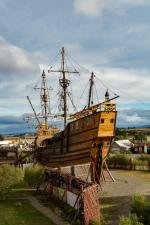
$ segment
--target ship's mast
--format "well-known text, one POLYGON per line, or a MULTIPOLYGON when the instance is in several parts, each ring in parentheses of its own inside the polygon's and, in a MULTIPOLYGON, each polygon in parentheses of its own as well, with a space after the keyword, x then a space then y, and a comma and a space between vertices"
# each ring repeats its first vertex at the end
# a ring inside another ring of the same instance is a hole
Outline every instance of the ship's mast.
POLYGON ((45 72, 43 71, 42 75, 42 79, 41 94, 41 99, 43 103, 44 113, 45 126, 48 122, 48 96, 47 92, 46 79, 45 72))
POLYGON ((49 95, 48 90, 51 89, 49 90, 53 89, 50 87, 49 89, 47 86, 46 75, 44 70, 43 69, 42 76, 42 80, 41 87, 38 88, 38 87, 33 88, 37 90, 38 89, 42 92, 40 93, 41 101, 41 106, 42 116, 44 119, 44 123, 46 129, 48 125, 48 117, 50 112, 49 111, 49 95))
POLYGON ((47 71, 50 72, 58 72, 62 73, 62 78, 59 79, 59 83, 62 88, 62 91, 61 98, 63 102, 63 108, 62 106, 64 121, 64 129, 67 123, 67 109, 68 111, 67 101, 68 89, 67 91, 69 84, 70 86, 70 80, 66 78, 66 73, 79 74, 79 72, 75 70, 73 71, 66 70, 65 65, 65 51, 64 47, 62 47, 61 52, 61 69, 59 70, 53 70, 51 69, 47 71))
POLYGON ((63 103, 64 119, 64 127, 66 126, 67 120, 67 87, 69 86, 70 82, 70 80, 68 79, 66 79, 65 63, 65 52, 64 47, 62 47, 61 56, 61 65, 62 75, 63 75, 62 79, 59 79, 59 82, 63 90, 63 103))
POLYGON ((89 94, 88 101, 88 109, 91 105, 91 102, 93 105, 93 101, 91 101, 93 92, 94 78, 94 73, 93 72, 91 73, 90 84, 89 94))

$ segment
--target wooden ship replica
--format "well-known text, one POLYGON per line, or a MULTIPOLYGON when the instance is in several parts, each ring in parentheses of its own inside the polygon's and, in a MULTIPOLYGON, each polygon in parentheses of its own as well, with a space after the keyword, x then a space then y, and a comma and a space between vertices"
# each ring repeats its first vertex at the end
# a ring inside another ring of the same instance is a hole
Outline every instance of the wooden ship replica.
POLYGON ((59 168, 69 166, 79 165, 80 164, 91 163, 91 167, 93 172, 93 179, 99 184, 103 166, 108 155, 110 151, 110 147, 113 139, 115 135, 116 119, 117 112, 115 103, 111 102, 119 96, 116 96, 110 99, 108 89, 106 92, 104 101, 93 106, 92 95, 94 83, 94 72, 91 73, 88 100, 88 104, 84 109, 69 116, 69 121, 68 118, 68 110, 67 105, 68 101, 67 98, 69 94, 68 89, 70 84, 70 80, 67 76, 68 73, 78 73, 77 70, 72 71, 68 71, 65 67, 65 51, 62 47, 61 54, 61 69, 53 71, 51 67, 47 72, 52 73, 57 72, 61 74, 59 81, 61 92, 62 109, 63 113, 62 115, 64 122, 64 129, 57 133, 52 135, 48 123, 48 118, 49 114, 48 109, 48 90, 46 80, 46 75, 44 70, 42 74, 41 99, 43 110, 44 123, 41 123, 39 118, 34 109, 29 97, 27 97, 32 108, 36 119, 38 123, 38 130, 34 145, 34 156, 39 163, 44 166, 50 168, 59 168))

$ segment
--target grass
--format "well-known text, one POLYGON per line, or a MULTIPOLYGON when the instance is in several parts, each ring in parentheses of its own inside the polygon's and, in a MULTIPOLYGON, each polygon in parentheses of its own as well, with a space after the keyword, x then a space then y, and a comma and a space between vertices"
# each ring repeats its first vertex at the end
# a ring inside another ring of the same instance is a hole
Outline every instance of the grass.
POLYGON ((17 200, 13 199, 15 200, 8 200, 0 201, 0 225, 36 225, 55 225, 54 223, 50 221, 47 217, 42 214, 33 207, 31 205, 28 201, 28 200, 19 199, 17 200))
POLYGON ((49 198, 46 196, 39 196, 38 198, 41 203, 42 204, 47 207, 51 209, 54 213, 58 215, 66 221, 72 224, 73 225, 78 225, 80 224, 78 219, 74 222, 72 221, 75 215, 76 211, 70 206, 66 203, 61 200, 56 199, 58 198, 53 197, 49 197, 49 198))
POLYGON ((6 201, 7 199, 11 201, 12 200, 17 199, 15 200, 20 199, 26 198, 26 195, 32 194, 31 195, 35 193, 35 191, 18 188, 19 189, 13 189, 8 192, 5 196, 6 201))
POLYGON ((146 171, 130 171, 122 170, 118 170, 117 173, 118 174, 122 176, 129 176, 134 177, 141 180, 145 182, 149 182, 150 184, 150 172, 146 171))
MULTIPOLYGON (((31 195, 33 191, 28 191, 22 188, 27 188, 26 183, 22 182, 13 187, 15 189, 6 195, 6 201, 0 201, 0 225, 54 225, 54 223, 50 221, 47 217, 42 214, 32 206, 28 200, 24 199, 30 192, 31 195)), ((114 225, 118 224, 119 218, 122 215, 127 215, 130 210, 130 206, 131 196, 113 196, 111 197, 107 196, 107 192, 103 192, 100 201, 101 212, 107 225, 114 225)), ((39 196, 39 199, 43 205, 51 209, 52 211, 68 221, 72 220, 74 217, 75 211, 65 203, 54 198, 47 198, 47 196, 39 196)), ((120 175, 125 178, 128 176, 133 177, 139 180, 140 178, 141 182, 150 182, 150 172, 142 171, 136 171, 116 170, 116 174, 120 175)), ((78 221, 73 224, 78 225, 78 221)))

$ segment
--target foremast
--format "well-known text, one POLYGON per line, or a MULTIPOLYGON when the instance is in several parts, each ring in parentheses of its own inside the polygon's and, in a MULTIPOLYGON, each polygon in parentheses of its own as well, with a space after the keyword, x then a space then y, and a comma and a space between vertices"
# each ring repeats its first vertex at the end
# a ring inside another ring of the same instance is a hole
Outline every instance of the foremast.
POLYGON ((41 127, 42 127, 46 130, 47 130, 49 126, 48 123, 48 118, 51 112, 50 113, 49 98, 49 90, 52 90, 52 88, 47 86, 47 83, 45 71, 43 70, 42 74, 42 78, 41 87, 34 87, 35 90, 40 90, 41 107, 41 113, 40 117, 44 119, 44 122, 41 122, 41 127))
POLYGON ((34 118, 33 116, 32 118, 36 119, 37 123, 36 126, 38 129, 37 141, 36 141, 39 146, 40 144, 44 138, 48 137, 48 138, 52 136, 52 130, 49 128, 48 119, 49 118, 51 113, 50 109, 49 94, 49 90, 53 90, 52 89, 51 87, 48 87, 47 82, 45 71, 43 69, 42 76, 41 74, 42 79, 40 87, 35 86, 34 89, 35 90, 39 90, 40 92, 40 102, 41 112, 37 114, 35 110, 33 105, 32 104, 30 99, 28 95, 27 98, 32 109, 34 114, 34 118))

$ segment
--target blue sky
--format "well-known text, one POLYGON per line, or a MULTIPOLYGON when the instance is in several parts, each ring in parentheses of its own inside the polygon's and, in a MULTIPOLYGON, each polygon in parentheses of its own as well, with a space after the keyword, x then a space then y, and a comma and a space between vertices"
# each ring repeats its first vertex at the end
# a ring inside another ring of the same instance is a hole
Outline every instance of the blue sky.
MULTIPOLYGON (((110 88, 121 96, 118 102, 118 126, 132 126, 150 124, 150 99, 149 101, 150 74, 150 0, 144 0, 66 0, 62 1, 56 0, 20 0, 1 0, 0 3, 0 133, 12 131, 23 131, 25 127, 22 117, 23 113, 31 112, 26 99, 26 95, 30 94, 32 88, 40 76, 42 67, 46 68, 53 56, 55 56, 61 47, 64 46, 74 59, 90 71, 94 71, 99 78, 110 88)), ((77 85, 80 90, 82 85, 81 83, 77 85)), ((89 75, 87 74, 87 80, 89 75)))

